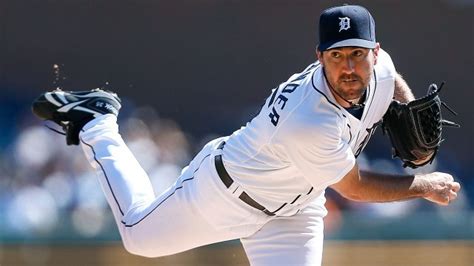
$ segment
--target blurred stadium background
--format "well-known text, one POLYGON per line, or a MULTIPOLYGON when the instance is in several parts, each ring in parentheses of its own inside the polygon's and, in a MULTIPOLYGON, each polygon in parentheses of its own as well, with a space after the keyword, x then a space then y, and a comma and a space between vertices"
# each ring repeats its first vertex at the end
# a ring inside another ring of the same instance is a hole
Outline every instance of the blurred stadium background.
MULTIPOLYGON (((160 1, 26 0, 0 0, 0 265, 248 265, 239 243, 235 241, 200 248, 167 258, 145 259, 126 254, 120 243, 110 212, 94 175, 78 147, 66 147, 63 137, 49 130, 31 114, 29 104, 41 92, 59 85, 72 90, 106 87, 119 93, 125 102, 120 117, 121 132, 142 165, 148 171, 157 194, 173 182, 180 170, 204 143, 215 136, 228 135, 252 117, 272 88, 312 62, 317 41, 317 22, 319 14, 324 8, 348 1, 282 0, 243 1, 231 0, 160 1), (56 80, 52 67, 59 64, 63 78, 56 80)), ((463 186, 458 200, 449 207, 439 207, 421 200, 381 204, 362 204, 346 201, 330 190, 327 194, 329 214, 326 220, 325 265, 474 265, 474 235, 473 120, 469 102, 474 98, 472 75, 474 68, 474 0, 371 1, 350 1, 368 7, 377 22, 377 37, 418 97, 423 95, 431 82, 447 81, 442 98, 460 114, 454 119, 462 124, 462 129, 447 129, 437 161, 416 171, 447 171, 456 176, 463 186)), ((398 160, 391 160, 389 140, 378 131, 358 161, 364 167, 395 173, 406 172, 398 160)))

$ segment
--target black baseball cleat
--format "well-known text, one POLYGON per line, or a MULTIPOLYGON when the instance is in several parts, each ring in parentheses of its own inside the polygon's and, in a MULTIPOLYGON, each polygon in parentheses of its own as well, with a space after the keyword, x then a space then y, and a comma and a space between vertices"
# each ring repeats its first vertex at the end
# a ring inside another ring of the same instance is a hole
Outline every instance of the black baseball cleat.
POLYGON ((52 121, 63 127, 66 137, 67 145, 79 145, 79 132, 86 123, 95 118, 105 114, 113 114, 117 116, 121 105, 121 100, 115 93, 100 89, 96 89, 89 91, 65 91, 58 89, 40 95, 33 103, 32 110, 35 115, 42 119, 52 121))

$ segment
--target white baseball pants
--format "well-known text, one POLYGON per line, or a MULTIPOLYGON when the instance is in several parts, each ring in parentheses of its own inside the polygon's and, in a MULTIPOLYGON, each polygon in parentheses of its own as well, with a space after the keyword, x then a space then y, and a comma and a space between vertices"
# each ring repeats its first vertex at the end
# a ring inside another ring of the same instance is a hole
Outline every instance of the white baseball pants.
POLYGON ((243 202, 223 184, 216 171, 214 164, 214 157, 221 152, 217 147, 223 139, 217 139, 207 144, 183 171, 177 182, 160 196, 155 195, 148 177, 126 145, 118 132, 118 127, 115 115, 104 115, 89 122, 80 133, 81 145, 88 161, 96 169, 101 185, 114 216, 125 248, 131 253, 148 257, 155 257, 169 255, 212 243, 235 239, 241 240, 251 265, 320 265, 323 246, 323 218, 326 213, 324 202, 320 201, 310 205, 292 217, 269 216, 243 202))

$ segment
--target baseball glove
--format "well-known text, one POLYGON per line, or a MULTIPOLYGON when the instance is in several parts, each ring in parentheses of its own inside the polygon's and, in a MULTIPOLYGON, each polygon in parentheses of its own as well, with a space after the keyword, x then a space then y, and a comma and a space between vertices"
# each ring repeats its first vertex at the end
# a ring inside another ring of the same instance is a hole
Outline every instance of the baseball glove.
POLYGON ((399 157, 403 163, 403 167, 407 167, 416 168, 431 163, 434 159, 442 141, 442 126, 460 127, 460 125, 442 118, 441 111, 441 104, 454 115, 458 115, 440 99, 439 94, 444 82, 439 87, 435 84, 430 85, 426 96, 412 101, 408 103, 401 103, 395 100, 391 103, 386 113, 383 118, 382 126, 384 133, 388 134, 392 145, 392 154, 394 158, 399 157))

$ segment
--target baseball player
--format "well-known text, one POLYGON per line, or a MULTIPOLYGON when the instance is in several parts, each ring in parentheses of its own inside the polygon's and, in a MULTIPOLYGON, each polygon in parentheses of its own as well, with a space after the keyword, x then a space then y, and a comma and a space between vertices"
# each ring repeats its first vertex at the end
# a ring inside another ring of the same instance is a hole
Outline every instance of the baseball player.
MULTIPOLYGON (((392 176, 359 170, 356 160, 394 99, 405 104, 415 99, 408 86, 396 71, 389 54, 381 49, 375 38, 375 24, 370 12, 360 6, 346 5, 329 8, 320 15, 317 61, 273 89, 258 115, 232 135, 215 139, 206 144, 182 172, 176 183, 160 195, 155 195, 148 177, 122 139, 118 129, 117 117, 121 104, 117 94, 99 89, 79 92, 56 90, 42 94, 33 104, 33 112, 42 118, 54 121, 65 128, 68 144, 80 144, 87 159, 96 170, 102 187, 114 216, 125 248, 131 253, 148 257, 166 256, 208 244, 240 238, 251 265, 320 265, 323 247, 323 219, 327 213, 324 192, 330 186, 347 199, 369 202, 385 202, 421 198, 446 206, 457 197, 460 186, 450 174, 437 172, 426 174, 392 176)), ((425 157, 413 161, 417 164, 431 162, 434 152, 425 157)))

